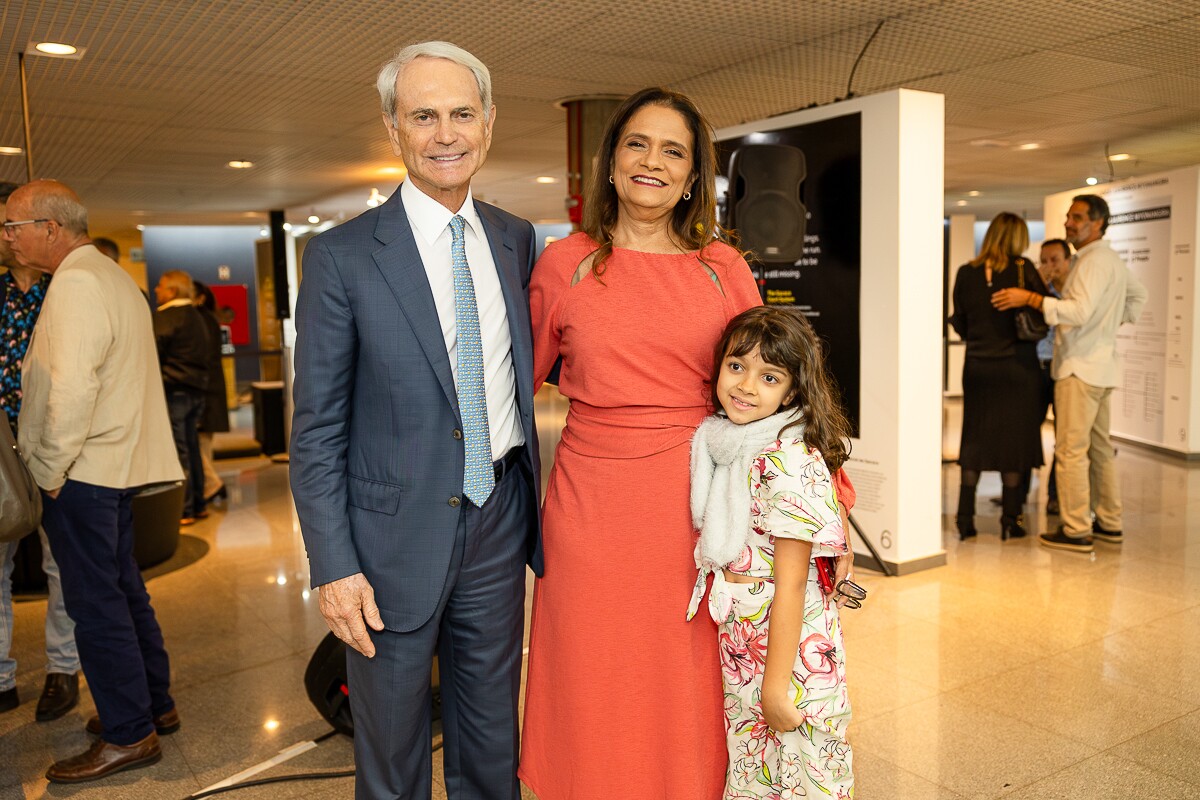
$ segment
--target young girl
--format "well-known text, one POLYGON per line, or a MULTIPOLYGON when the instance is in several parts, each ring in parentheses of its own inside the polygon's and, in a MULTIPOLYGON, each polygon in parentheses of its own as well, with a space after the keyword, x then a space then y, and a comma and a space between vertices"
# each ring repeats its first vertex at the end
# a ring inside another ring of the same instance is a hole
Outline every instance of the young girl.
MULTIPOLYGON (((849 552, 834 479, 846 457, 849 426, 834 397, 817 337, 803 316, 778 308, 756 307, 732 319, 717 346, 712 384, 714 406, 725 412, 704 420, 693 441, 691 509, 698 530, 697 563, 701 571, 689 611, 690 620, 702 599, 708 572, 714 574, 708 609, 719 626, 729 760, 725 800, 853 797, 851 750, 845 735, 850 716, 838 606, 845 598, 826 596, 820 587, 815 556, 839 556, 849 552)), ((838 482, 852 492, 843 475, 838 482)))

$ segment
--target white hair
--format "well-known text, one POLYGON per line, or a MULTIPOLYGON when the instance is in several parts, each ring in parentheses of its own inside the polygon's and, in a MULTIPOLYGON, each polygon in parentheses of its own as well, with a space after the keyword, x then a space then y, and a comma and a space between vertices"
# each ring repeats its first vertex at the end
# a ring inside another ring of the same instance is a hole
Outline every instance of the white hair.
POLYGON ((438 58, 448 60, 471 70, 478 86, 484 120, 489 117, 492 106, 490 73, 485 65, 471 53, 451 43, 443 41, 432 41, 415 44, 404 48, 382 66, 377 77, 377 89, 380 95, 383 112, 394 124, 398 123, 396 112, 396 85, 400 71, 408 64, 418 58, 438 58))

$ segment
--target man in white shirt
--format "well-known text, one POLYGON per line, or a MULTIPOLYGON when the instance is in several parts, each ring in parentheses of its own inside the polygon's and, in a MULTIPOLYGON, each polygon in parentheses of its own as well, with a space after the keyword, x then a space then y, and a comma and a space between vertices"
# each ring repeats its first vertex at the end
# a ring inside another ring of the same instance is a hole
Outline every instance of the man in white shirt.
POLYGON ((488 69, 471 54, 446 42, 429 42, 405 48, 383 67, 377 81, 388 138, 407 168, 406 182, 384 204, 314 238, 306 247, 298 305, 290 481, 322 613, 333 632, 347 644, 349 698, 355 726, 356 796, 424 800, 431 796, 430 666, 437 652, 443 713, 445 785, 450 799, 519 800, 516 776, 526 563, 541 574, 537 444, 533 423, 532 338, 527 293, 534 252, 532 225, 472 197, 470 181, 485 159, 495 118, 488 69))
POLYGON ((1042 310, 1048 323, 1057 327, 1052 373, 1055 380, 1057 482, 1062 524, 1053 532, 1041 534, 1041 543, 1047 547, 1079 552, 1093 552, 1093 538, 1112 543, 1122 542, 1122 509, 1109 431, 1111 393, 1119 378, 1115 335, 1121 324, 1135 322, 1147 298, 1147 291, 1103 237, 1108 225, 1109 209, 1104 199, 1095 195, 1075 196, 1066 217, 1066 238, 1077 249, 1061 298, 1046 297, 1015 288, 996 293, 993 305, 1000 309, 1029 305, 1042 310))

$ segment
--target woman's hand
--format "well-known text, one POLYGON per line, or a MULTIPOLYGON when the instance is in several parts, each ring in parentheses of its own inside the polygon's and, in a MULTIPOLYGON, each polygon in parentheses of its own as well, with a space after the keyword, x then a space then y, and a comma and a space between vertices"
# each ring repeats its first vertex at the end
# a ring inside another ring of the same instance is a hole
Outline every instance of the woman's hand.
POLYGON ((1038 307, 1036 299, 1037 293, 1016 287, 999 290, 993 293, 991 301, 994 308, 1001 311, 1028 306, 1038 307))
POLYGON ((764 719, 769 728, 778 733, 788 732, 798 729, 803 722, 803 716, 796 707, 789 696, 788 688, 786 684, 782 687, 770 688, 764 683, 761 700, 764 719))

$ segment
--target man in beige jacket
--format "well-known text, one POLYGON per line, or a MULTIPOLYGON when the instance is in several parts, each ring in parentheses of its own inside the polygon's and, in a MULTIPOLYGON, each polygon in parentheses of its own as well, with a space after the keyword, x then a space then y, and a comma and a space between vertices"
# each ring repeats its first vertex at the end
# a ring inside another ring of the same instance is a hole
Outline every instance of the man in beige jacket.
POLYGON ((183 478, 173 443, 158 366, 149 310, 135 282, 116 264, 98 252, 87 236, 87 211, 72 190, 54 181, 33 181, 14 192, 7 203, 4 235, 18 264, 53 274, 23 367, 23 402, 19 418, 19 444, 44 497, 44 526, 60 570, 67 611, 75 622, 79 657, 99 715, 88 723, 88 730, 100 737, 86 752, 51 765, 45 776, 52 782, 82 782, 160 760, 159 734, 173 732, 180 724, 169 690, 169 666, 161 632, 133 556, 132 497, 140 486, 183 478))

